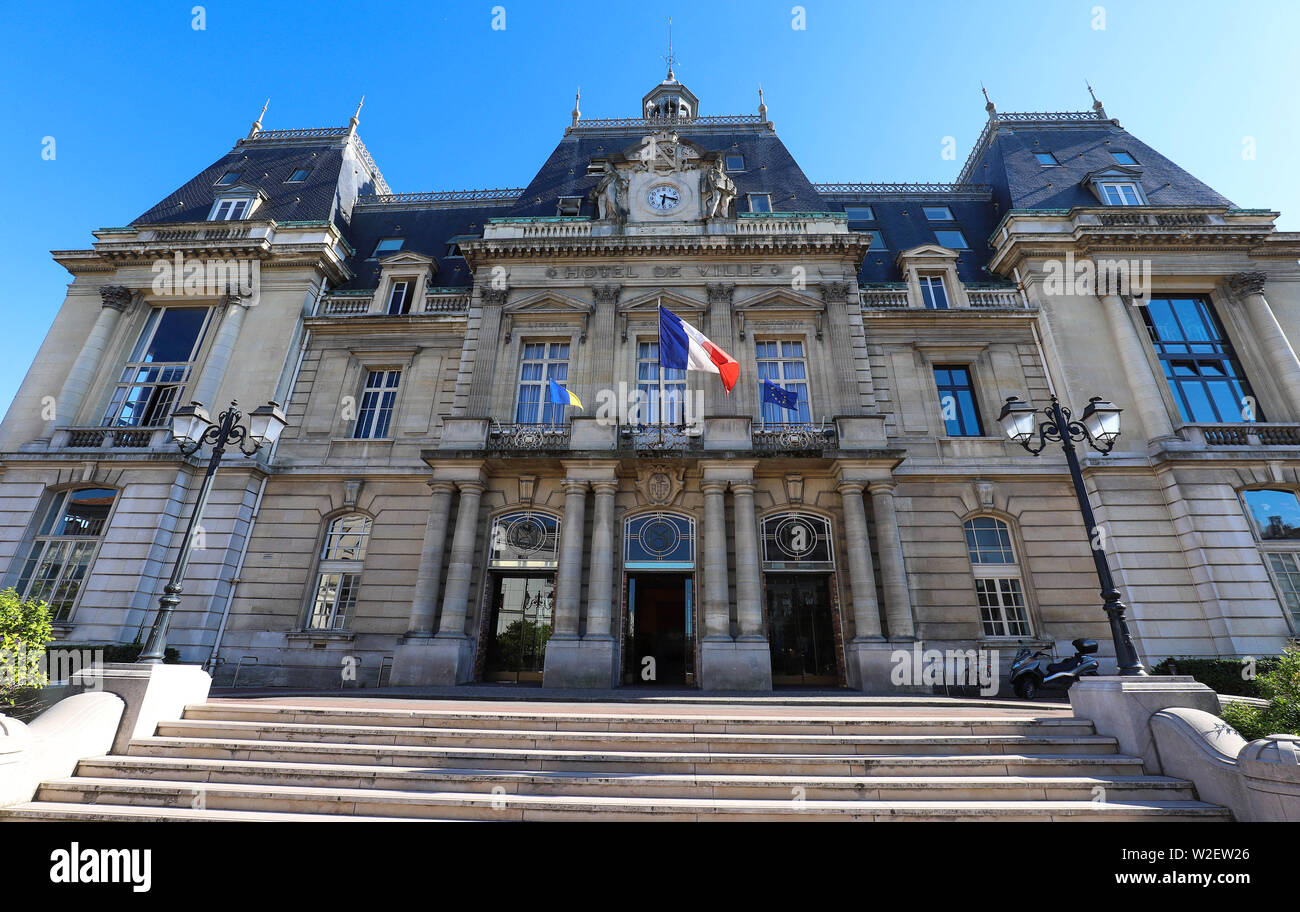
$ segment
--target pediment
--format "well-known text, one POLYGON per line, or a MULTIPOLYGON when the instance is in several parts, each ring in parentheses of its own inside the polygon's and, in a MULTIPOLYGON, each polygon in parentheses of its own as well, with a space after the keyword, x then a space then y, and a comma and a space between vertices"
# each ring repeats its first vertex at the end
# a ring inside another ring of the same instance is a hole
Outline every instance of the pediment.
POLYGON ((733 310, 738 312, 743 311, 748 312, 752 315, 765 312, 795 312, 820 313, 825 310, 825 305, 820 298, 783 288, 764 291, 738 302, 733 305, 733 310))
POLYGON ((266 194, 259 188, 248 184, 239 183, 231 185, 215 188, 214 196, 218 198, 235 197, 248 197, 259 196, 265 198, 266 194))
POLYGON ((582 315, 589 313, 593 307, 592 303, 549 289, 531 294, 508 304, 503 309, 503 313, 513 315, 540 314, 582 315))
POLYGON ((398 251, 383 257, 378 260, 381 269, 395 267, 399 268, 408 267, 433 266, 436 270, 436 259, 413 251, 398 251))
POLYGON ((656 312, 660 303, 675 313, 684 312, 700 313, 708 309, 706 302, 671 289, 660 289, 620 302, 618 308, 619 312, 656 312))
POLYGON ((1084 184, 1102 180, 1139 180, 1143 173, 1140 167, 1114 165, 1086 173, 1080 182, 1084 184))
POLYGON ((910 259, 955 259, 959 257, 959 252, 936 244, 924 244, 900 252, 896 258, 900 262, 910 259))

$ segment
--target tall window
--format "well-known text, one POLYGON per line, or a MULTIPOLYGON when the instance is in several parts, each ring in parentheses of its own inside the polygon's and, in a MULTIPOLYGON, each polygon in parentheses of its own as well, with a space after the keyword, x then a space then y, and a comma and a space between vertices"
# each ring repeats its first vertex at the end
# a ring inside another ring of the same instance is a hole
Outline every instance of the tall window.
POLYGON ((243 218, 249 210, 250 200, 246 199, 221 199, 216 202, 208 220, 238 220, 243 218))
POLYGON ((152 308, 123 370, 102 421, 103 426, 155 427, 166 424, 188 381, 212 310, 202 307, 174 308, 152 308))
POLYGON ((361 514, 349 514, 335 519, 329 524, 320 556, 315 594, 308 623, 309 628, 327 630, 345 628, 353 615, 371 527, 371 519, 361 514))
POLYGON ((388 437, 393 411, 401 374, 401 370, 370 370, 368 375, 361 399, 360 408, 353 434, 354 438, 382 439, 388 437))
POLYGON ((1008 525, 994 517, 974 517, 963 524, 972 569, 984 637, 1029 636, 1029 630, 1020 573, 1008 525))
POLYGON ((684 369, 662 368, 659 363, 658 341, 639 341, 638 345, 637 378, 639 400, 642 404, 640 417, 634 424, 660 424, 678 426, 685 424, 684 409, 686 393, 686 373, 684 369))
POLYGON ((1201 297, 1153 298, 1141 310, 1166 377, 1184 420, 1188 422, 1223 423, 1263 420, 1236 354, 1208 300, 1201 297))
POLYGON ((935 365, 934 372, 945 429, 948 436, 983 436, 982 425, 975 397, 969 368, 961 365, 935 365))
POLYGON ((770 194, 763 193, 763 194, 748 194, 750 209, 751 213, 768 213, 772 212, 770 194))
POLYGON ((1296 631, 1300 631, 1300 498, 1292 491, 1272 489, 1242 491, 1241 496, 1266 565, 1275 582, 1281 601, 1292 616, 1296 631))
POLYGON ((410 287, 408 281, 395 281, 392 286, 388 303, 387 312, 390 315, 408 314, 410 308, 409 297, 410 287))
POLYGON ((940 275, 922 275, 918 277, 925 309, 948 309, 949 305, 943 280, 940 275))
POLYGON ((550 402, 548 392, 549 380, 554 379, 560 386, 566 386, 568 373, 570 344, 559 342, 525 343, 521 367, 515 423, 555 425, 563 423, 565 405, 550 402))
POLYGON ((69 617, 84 579, 98 547, 116 494, 113 489, 80 489, 57 493, 43 517, 35 539, 27 554, 16 589, 25 598, 34 598, 50 603, 54 622, 64 621, 69 617))
POLYGON ((756 342, 757 361, 760 395, 763 380, 768 380, 790 392, 798 395, 798 412, 783 408, 772 402, 760 402, 762 419, 765 424, 811 423, 804 342, 791 340, 761 340, 756 342))

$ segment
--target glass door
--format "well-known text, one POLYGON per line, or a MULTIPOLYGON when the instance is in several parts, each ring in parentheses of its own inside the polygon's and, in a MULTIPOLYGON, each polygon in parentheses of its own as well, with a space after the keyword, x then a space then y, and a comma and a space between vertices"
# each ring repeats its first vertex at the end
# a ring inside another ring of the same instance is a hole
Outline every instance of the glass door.
POLYGON ((829 574, 772 574, 768 573, 766 578, 769 619, 769 636, 774 684, 817 686, 835 686, 839 684, 829 586, 829 574))
POLYGON ((554 577, 548 574, 535 576, 517 576, 495 575, 491 623, 484 679, 494 681, 541 681, 545 647, 551 631, 554 596, 554 577))

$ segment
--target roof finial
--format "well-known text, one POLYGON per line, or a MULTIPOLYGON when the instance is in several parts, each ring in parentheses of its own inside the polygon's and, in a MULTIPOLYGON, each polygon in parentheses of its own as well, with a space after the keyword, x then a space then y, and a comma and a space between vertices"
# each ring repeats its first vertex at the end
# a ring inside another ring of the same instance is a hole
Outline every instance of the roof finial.
POLYGON ((1097 98, 1089 81, 1085 80, 1088 90, 1093 101, 1092 108, 1099 118, 1103 119, 1107 118, 1102 104, 1097 98))
POLYGON ((767 107, 765 103, 762 87, 761 88, 761 81, 758 86, 759 103, 758 110, 759 115, 765 122, 767 118, 767 107))
POLYGON ((262 120, 269 105, 269 98, 268 98, 257 118, 251 126, 248 136, 250 139, 256 136, 262 130, 262 120))
POLYGON ((990 99, 986 89, 981 80, 981 90, 986 100, 985 110, 987 111, 991 119, 995 116, 996 111, 994 103, 990 99))
POLYGON ((673 68, 675 60, 672 47, 672 17, 668 17, 668 52, 666 60, 668 66, 667 81, 671 81, 675 79, 673 68))
POLYGON ((352 116, 349 123, 349 132, 354 133, 359 123, 359 116, 363 106, 365 97, 363 93, 356 110, 352 116))
POLYGON ((580 119, 580 85, 575 94, 575 104, 571 113, 572 117, 572 126, 577 127, 580 119))

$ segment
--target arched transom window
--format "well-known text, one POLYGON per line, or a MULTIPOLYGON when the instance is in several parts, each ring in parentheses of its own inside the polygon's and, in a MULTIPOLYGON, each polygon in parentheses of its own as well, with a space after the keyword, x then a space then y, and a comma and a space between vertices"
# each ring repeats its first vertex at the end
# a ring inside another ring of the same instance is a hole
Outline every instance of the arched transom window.
POLYGON ((554 569, 557 565, 557 550, 560 521, 552 515, 527 511, 518 511, 498 516, 494 521, 492 530, 490 563, 492 567, 502 569, 554 569))
POLYGON ((689 517, 667 513, 648 513, 630 517, 625 523, 625 568, 630 569, 693 569, 695 553, 695 522, 689 517))
POLYGON ((974 517, 963 524, 981 617, 983 633, 985 637, 1005 637, 1028 636, 1029 630, 1020 571, 1008 524, 993 517, 974 517))
POLYGON ((345 629, 353 617, 361 575, 371 529, 371 519, 363 514, 347 514, 330 521, 321 550, 315 595, 308 623, 309 628, 322 630, 345 629))
POLYGON ((830 524, 826 518, 814 514, 789 512, 765 517, 761 524, 763 566, 765 570, 780 571, 822 571, 834 569, 834 563, 830 524))

